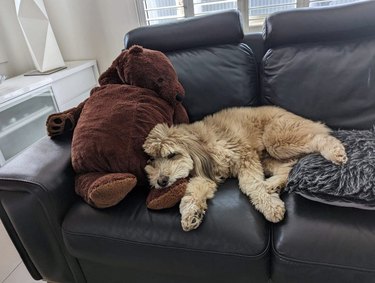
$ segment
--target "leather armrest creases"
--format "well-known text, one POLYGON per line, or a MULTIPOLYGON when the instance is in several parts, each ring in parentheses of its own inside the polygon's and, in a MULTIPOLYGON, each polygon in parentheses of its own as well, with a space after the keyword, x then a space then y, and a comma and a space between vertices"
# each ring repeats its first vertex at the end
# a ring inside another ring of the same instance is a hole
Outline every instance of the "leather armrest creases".
MULTIPOLYGON (((37 270, 44 280, 63 282, 85 282, 75 257, 70 256, 66 250, 61 233, 61 224, 66 213, 73 203, 78 199, 74 191, 74 174, 71 164, 70 149, 71 139, 70 135, 53 139, 45 137, 11 160, 0 169, 0 202, 2 214, 2 218, 7 220, 4 224, 17 249, 29 270, 37 270)), ((37 273, 33 272, 34 279, 40 279, 37 273)))

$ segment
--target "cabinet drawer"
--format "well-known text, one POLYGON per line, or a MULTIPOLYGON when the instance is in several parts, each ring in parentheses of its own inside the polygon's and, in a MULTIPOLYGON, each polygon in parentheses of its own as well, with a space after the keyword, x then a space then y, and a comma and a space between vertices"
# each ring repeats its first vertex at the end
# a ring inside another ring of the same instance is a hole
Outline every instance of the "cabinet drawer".
POLYGON ((96 81, 93 68, 91 67, 59 80, 52 83, 52 87, 54 92, 55 98, 59 107, 60 108, 67 103, 72 100, 84 93, 92 89, 96 85, 96 81))

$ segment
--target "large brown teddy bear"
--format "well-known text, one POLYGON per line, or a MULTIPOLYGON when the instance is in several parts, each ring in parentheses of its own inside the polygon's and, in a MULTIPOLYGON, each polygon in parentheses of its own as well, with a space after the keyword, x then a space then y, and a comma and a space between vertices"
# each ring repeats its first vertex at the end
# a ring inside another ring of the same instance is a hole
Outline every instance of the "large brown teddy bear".
POLYGON ((47 131, 50 136, 54 137, 74 129, 72 144, 72 162, 73 168, 76 173, 75 187, 77 194, 83 197, 86 202, 95 207, 102 208, 113 206, 123 199, 137 184, 142 185, 148 184, 144 169, 148 158, 141 148, 150 130, 158 123, 176 124, 181 123, 188 123, 188 116, 181 102, 184 96, 184 90, 170 61, 162 52, 146 49, 139 46, 134 46, 127 50, 123 51, 114 61, 110 67, 100 76, 99 81, 100 86, 93 89, 88 99, 76 107, 61 113, 51 115, 47 121, 47 131))

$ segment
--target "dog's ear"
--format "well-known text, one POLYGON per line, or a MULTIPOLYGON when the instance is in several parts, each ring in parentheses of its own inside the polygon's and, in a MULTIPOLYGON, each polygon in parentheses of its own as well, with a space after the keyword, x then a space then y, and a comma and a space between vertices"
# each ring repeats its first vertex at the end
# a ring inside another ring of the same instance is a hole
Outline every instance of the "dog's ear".
POLYGON ((143 148, 146 153, 151 156, 160 156, 161 154, 162 146, 162 142, 167 138, 169 134, 170 128, 167 124, 163 123, 164 124, 158 124, 151 130, 146 139, 143 145, 143 148))
POLYGON ((220 179, 215 176, 213 164, 214 164, 212 156, 209 153, 204 143, 198 141, 193 138, 189 138, 184 141, 186 148, 194 162, 194 170, 196 175, 210 179, 219 183, 220 179))

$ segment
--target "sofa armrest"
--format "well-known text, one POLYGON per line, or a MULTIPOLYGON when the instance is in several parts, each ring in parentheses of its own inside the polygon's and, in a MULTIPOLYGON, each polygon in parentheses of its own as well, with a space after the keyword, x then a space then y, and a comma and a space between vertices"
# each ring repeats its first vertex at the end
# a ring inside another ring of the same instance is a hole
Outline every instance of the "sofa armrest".
POLYGON ((0 216, 11 238, 30 273, 36 279, 42 279, 55 282, 84 282, 81 272, 76 260, 68 254, 64 246, 61 231, 61 226, 65 213, 77 199, 74 190, 74 176, 70 159, 70 151, 71 137, 63 137, 52 140, 46 137, 33 145, 6 164, 0 168, 0 216))

